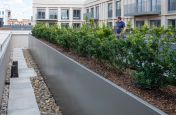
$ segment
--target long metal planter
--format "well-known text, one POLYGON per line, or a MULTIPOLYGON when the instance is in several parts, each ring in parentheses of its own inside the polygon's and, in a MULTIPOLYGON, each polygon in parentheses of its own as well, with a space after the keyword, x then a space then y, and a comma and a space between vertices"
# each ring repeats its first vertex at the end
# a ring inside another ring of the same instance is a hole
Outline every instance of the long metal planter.
POLYGON ((46 81, 55 98, 57 102, 62 108, 64 115, 167 115, 158 109, 137 97, 106 79, 90 70, 73 60, 67 57, 61 53, 35 38, 31 36, 29 38, 29 48, 35 60, 41 69, 42 73, 46 75, 46 81))

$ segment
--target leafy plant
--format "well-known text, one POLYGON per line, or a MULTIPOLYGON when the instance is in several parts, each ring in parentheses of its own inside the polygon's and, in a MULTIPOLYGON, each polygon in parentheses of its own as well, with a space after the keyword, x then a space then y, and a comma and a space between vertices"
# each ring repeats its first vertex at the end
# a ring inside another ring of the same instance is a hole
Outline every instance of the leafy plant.
MULTIPOLYGON (((93 20, 90 20, 90 22, 85 24, 80 28, 62 28, 62 29, 57 26, 53 26, 49 27, 42 23, 38 24, 34 27, 32 31, 32 35, 38 38, 47 40, 52 43, 54 43, 68 50, 71 50, 78 53, 79 55, 87 57, 94 57, 97 61, 101 62, 106 63, 112 67, 117 69, 122 70, 129 68, 134 70, 133 78, 135 83, 137 87, 148 89, 159 88, 164 87, 168 85, 176 85, 176 48, 171 46, 176 43, 176 33, 175 35, 176 29, 174 28, 166 28, 162 27, 158 28, 159 27, 150 28, 146 25, 139 29, 135 28, 133 32, 128 35, 127 39, 121 39, 117 40, 116 35, 113 30, 105 26, 101 27, 96 27, 93 20)), ((130 27, 130 24, 127 25, 130 27)))

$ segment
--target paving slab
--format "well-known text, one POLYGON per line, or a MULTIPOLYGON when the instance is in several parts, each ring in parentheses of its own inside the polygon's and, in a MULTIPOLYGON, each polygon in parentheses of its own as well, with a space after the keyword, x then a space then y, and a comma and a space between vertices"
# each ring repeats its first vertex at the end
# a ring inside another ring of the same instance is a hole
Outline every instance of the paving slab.
POLYGON ((37 113, 39 113, 35 115, 40 115, 40 114, 36 101, 33 89, 31 84, 30 79, 18 78, 11 78, 10 81, 11 84, 10 85, 9 101, 8 104, 8 115, 17 115, 17 114, 17 113, 21 113, 22 114, 18 114, 19 115, 29 115, 25 113, 22 113, 20 112, 24 112, 27 111, 32 115, 33 115, 33 112, 37 113), (31 110, 32 108, 32 112, 31 110))
POLYGON ((19 59, 18 62, 18 70, 25 68, 28 68, 25 60, 23 59, 19 59))
POLYGON ((29 108, 31 109, 27 109, 17 110, 9 111, 9 115, 40 115, 40 112, 35 108, 29 108))
POLYGON ((37 75, 34 69, 32 68, 22 68, 24 69, 19 69, 19 78, 27 78, 36 77, 37 75))
POLYGON ((29 79, 21 78, 19 81, 19 78, 10 78, 13 80, 10 81, 10 85, 16 84, 19 83, 30 83, 30 80, 29 79))
POLYGON ((16 110, 21 109, 25 109, 36 108, 37 107, 35 99, 35 97, 32 97, 30 94, 29 96, 21 97, 19 97, 11 98, 11 101, 9 103, 9 111, 12 111, 18 109, 16 110))

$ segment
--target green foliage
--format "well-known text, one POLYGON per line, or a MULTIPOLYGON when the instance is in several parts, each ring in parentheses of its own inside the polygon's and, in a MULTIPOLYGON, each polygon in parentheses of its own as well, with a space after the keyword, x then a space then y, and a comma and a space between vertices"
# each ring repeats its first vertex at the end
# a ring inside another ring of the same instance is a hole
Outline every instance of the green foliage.
POLYGON ((38 38, 48 40, 48 41, 59 45, 68 50, 72 50, 82 56, 89 57, 94 57, 97 61, 106 63, 112 67, 118 69, 122 69, 130 68, 134 70, 133 76, 135 84, 139 87, 148 89, 164 87, 170 85, 176 85, 176 49, 173 51, 173 44, 176 43, 176 33, 175 35, 176 29, 174 28, 167 28, 161 27, 159 28, 155 27, 151 29, 146 25, 140 29, 136 28, 134 30, 131 34, 129 34, 127 39, 121 39, 117 40, 116 35, 113 30, 105 26, 102 27, 102 28, 94 26, 94 21, 90 20, 89 24, 85 24, 80 28, 60 28, 56 26, 49 27, 43 24, 38 24, 34 27, 32 31, 32 35, 38 38))

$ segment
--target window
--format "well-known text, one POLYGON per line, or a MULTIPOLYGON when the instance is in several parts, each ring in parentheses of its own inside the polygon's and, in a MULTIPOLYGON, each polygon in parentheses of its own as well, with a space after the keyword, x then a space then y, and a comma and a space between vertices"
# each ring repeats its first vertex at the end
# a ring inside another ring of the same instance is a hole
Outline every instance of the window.
POLYGON ((94 18, 94 8, 91 8, 91 18, 94 18))
POLYGON ((155 27, 160 27, 161 25, 161 20, 150 20, 150 26, 152 27, 157 26, 155 27))
POLYGON ((81 18, 81 10, 73 10, 73 19, 80 20, 81 18))
POLYGON ((151 11, 160 11, 161 9, 161 0, 151 0, 151 11))
POLYGON ((119 1, 116 1, 116 17, 121 16, 121 0, 117 0, 119 1))
POLYGON ((140 28, 144 25, 144 21, 136 21, 136 27, 140 28))
POLYGON ((112 18, 112 3, 109 3, 108 6, 108 18, 112 18))
POLYGON ((2 15, 4 15, 4 11, 2 11, 2 15))
POLYGON ((69 27, 69 23, 61 23, 61 27, 64 28, 68 28, 69 27))
POLYGON ((157 6, 156 8, 157 4, 157 0, 152 0, 151 5, 151 11, 156 11, 156 10, 157 6))
POLYGON ((137 11, 140 12, 142 11, 142 0, 137 0, 137 11))
POLYGON ((112 22, 108 22, 107 25, 108 27, 112 27, 112 22))
POLYGON ((99 6, 96 6, 96 19, 99 19, 99 6))
POLYGON ((168 0, 168 11, 172 11, 176 10, 176 0, 168 0))
POLYGON ((160 11, 161 7, 161 0, 137 0, 136 4, 137 8, 137 10, 135 11, 140 12, 147 12, 154 11, 152 12, 160 11))
POLYGON ((176 27, 176 19, 169 19, 168 21, 168 25, 174 27, 176 27))
POLYGON ((89 13, 89 9, 86 9, 86 12, 89 13))
POLYGON ((11 16, 11 12, 9 10, 8 14, 8 18, 12 17, 11 16))
POLYGON ((69 10, 67 9, 62 9, 61 12, 61 19, 64 20, 68 20, 69 18, 69 10))
POLYGON ((58 17, 58 10, 56 9, 50 9, 49 12, 49 19, 57 19, 58 17))
POLYGON ((37 18, 40 19, 45 19, 45 9, 37 9, 37 18))
POLYGON ((56 26, 58 24, 56 23, 51 22, 50 24, 49 22, 49 26, 56 26))
POLYGON ((79 23, 73 23, 73 28, 80 28, 81 26, 81 24, 79 23))

